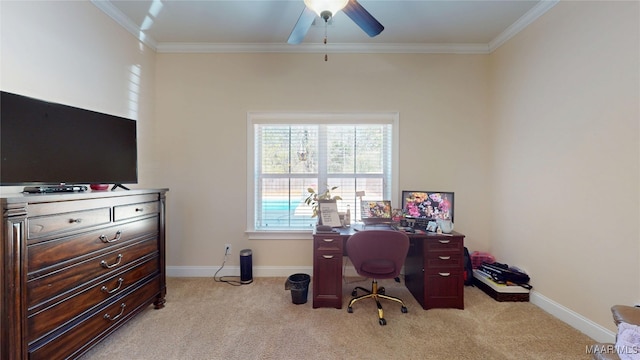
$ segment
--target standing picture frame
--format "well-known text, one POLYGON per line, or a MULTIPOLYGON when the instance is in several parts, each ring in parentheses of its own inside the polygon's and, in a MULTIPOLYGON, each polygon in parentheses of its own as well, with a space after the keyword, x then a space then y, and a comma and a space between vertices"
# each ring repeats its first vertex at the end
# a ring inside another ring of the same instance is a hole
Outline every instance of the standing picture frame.
POLYGON ((336 227, 341 227, 342 223, 339 216, 336 200, 318 200, 318 224, 327 226, 336 227))

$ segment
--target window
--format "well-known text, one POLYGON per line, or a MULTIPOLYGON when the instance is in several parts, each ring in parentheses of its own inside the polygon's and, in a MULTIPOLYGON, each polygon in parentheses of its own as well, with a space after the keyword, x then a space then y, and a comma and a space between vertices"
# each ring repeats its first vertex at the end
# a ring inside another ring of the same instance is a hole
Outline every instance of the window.
POLYGON ((343 200, 338 201, 338 211, 343 212, 350 209, 352 219, 359 219, 360 198, 356 196, 356 192, 365 191, 364 199, 391 200, 397 186, 394 179, 397 151, 396 135, 398 119, 397 113, 353 114, 317 114, 313 113, 295 114, 249 113, 248 118, 249 169, 248 190, 248 217, 247 226, 249 232, 312 230, 318 219, 312 217, 312 208, 304 203, 309 194, 308 187, 320 193, 328 188, 337 187, 331 194, 340 196, 343 200))

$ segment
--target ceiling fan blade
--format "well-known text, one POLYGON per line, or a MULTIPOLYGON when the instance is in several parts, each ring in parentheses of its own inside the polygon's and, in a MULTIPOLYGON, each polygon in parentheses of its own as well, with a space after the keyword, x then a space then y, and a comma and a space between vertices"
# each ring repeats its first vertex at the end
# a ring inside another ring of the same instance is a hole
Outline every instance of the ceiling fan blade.
POLYGON ((345 14, 351 18, 359 27, 371 37, 373 37, 379 34, 384 30, 384 26, 379 22, 361 5, 355 0, 350 0, 346 6, 342 10, 345 14))
POLYGON ((316 13, 312 10, 305 6, 291 33, 287 42, 290 44, 300 44, 303 40, 311 26, 316 17, 316 13))

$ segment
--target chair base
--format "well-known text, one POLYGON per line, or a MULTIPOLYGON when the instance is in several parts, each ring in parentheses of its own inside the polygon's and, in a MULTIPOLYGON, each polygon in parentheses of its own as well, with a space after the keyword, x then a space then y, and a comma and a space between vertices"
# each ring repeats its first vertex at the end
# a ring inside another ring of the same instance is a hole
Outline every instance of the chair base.
POLYGON ((352 293, 353 298, 350 301, 346 310, 350 313, 354 312, 353 311, 352 305, 357 302, 361 300, 370 298, 374 299, 377 305, 379 322, 380 325, 386 325, 386 321, 384 317, 383 309, 379 299, 384 299, 393 301, 397 302, 401 304, 401 312, 407 314, 408 310, 402 299, 387 295, 386 296, 384 287, 378 288, 378 282, 373 278, 372 285, 372 289, 370 290, 360 287, 355 287, 352 293), (357 296, 357 290, 365 291, 365 295, 357 296))

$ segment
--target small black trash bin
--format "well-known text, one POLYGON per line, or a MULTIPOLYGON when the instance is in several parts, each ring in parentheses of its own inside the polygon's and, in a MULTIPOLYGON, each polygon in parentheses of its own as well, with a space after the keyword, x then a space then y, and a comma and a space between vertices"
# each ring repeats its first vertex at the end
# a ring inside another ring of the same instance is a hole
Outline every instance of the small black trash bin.
POLYGON ((308 289, 310 281, 310 275, 306 274, 298 273, 299 274, 294 274, 288 277, 287 281, 285 283, 285 290, 291 290, 292 303, 296 304, 303 304, 307 302, 308 293, 308 289))

